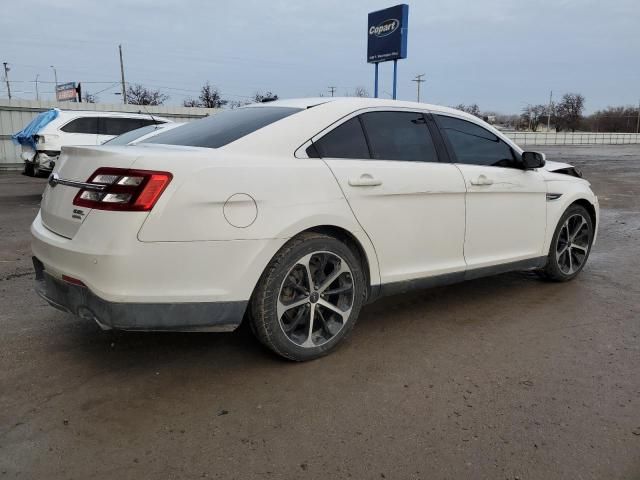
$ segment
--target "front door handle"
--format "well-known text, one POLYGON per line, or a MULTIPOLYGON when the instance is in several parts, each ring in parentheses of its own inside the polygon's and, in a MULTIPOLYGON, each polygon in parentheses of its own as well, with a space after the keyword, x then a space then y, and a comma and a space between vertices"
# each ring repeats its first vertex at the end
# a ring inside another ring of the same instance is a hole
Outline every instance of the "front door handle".
POLYGON ((378 179, 367 173, 364 173, 359 177, 355 179, 349 179, 348 184, 353 187, 368 186, 378 186, 382 185, 382 181, 378 179))
POLYGON ((470 181, 471 185, 478 186, 488 186, 493 184, 493 180, 489 178, 482 174, 476 179, 470 181))

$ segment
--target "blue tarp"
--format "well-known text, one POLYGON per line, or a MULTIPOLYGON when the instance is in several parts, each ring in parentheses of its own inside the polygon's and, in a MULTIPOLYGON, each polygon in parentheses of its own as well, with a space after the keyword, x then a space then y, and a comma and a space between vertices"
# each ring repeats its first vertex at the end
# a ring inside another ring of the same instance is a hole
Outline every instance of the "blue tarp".
POLYGON ((56 118, 59 114, 59 109, 52 109, 41 113, 34 118, 29 124, 20 131, 12 135, 12 140, 17 144, 31 146, 35 151, 36 145, 34 137, 38 132, 41 129, 56 118))

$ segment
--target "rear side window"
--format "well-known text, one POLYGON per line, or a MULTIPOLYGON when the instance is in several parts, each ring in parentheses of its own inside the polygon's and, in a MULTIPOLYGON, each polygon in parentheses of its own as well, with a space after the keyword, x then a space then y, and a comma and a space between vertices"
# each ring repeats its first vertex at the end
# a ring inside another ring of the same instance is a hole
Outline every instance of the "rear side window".
POLYGON ((471 122, 448 116, 438 115, 439 124, 448 139, 457 159, 457 163, 504 167, 517 167, 516 160, 511 147, 493 133, 471 122))
POLYGON ((157 123, 154 120, 141 118, 129 118, 107 117, 101 117, 99 120, 99 134, 104 135, 115 135, 115 136, 146 126, 157 123))
MULTIPOLYGON (((360 159, 366 159, 370 158, 369 150, 367 144, 361 124, 358 118, 354 117, 335 128, 318 140, 314 145, 320 157, 333 158, 360 159)), ((308 156, 312 157, 315 155, 311 154, 308 156)))
POLYGON ((139 143, 149 143, 214 148, 221 147, 270 124, 303 110, 298 108, 282 107, 246 107, 238 109, 226 111, 187 124, 187 125, 156 135, 139 143))
POLYGON ((434 162, 438 161, 436 150, 424 117, 421 113, 401 112, 372 112, 361 114, 362 123, 367 135, 373 158, 383 160, 434 162))
POLYGON ((68 123, 59 129, 62 131, 68 133, 94 134, 98 134, 98 117, 83 117, 72 120, 68 123))

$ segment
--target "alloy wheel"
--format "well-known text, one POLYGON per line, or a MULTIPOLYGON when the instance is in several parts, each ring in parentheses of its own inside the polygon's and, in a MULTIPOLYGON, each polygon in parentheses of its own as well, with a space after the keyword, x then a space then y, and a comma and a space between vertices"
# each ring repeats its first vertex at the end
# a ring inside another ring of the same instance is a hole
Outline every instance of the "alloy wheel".
POLYGON ((586 261, 591 239, 591 234, 587 220, 580 214, 574 214, 566 219, 565 223, 562 226, 557 240, 556 251, 556 261, 561 272, 566 275, 571 275, 579 270, 586 261))
POLYGON ((277 304, 277 314, 280 327, 289 340, 300 347, 311 348, 325 344, 340 332, 348 320, 354 303, 354 292, 353 275, 346 261, 334 253, 325 251, 318 251, 306 255, 297 261, 285 276, 279 292, 277 304))

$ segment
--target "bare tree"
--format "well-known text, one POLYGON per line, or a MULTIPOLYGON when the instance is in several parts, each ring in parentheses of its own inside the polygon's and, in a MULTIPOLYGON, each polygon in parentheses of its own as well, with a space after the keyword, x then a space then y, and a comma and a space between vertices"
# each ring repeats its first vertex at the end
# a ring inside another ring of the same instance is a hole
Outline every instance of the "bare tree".
POLYGON ((182 103, 186 107, 221 108, 229 102, 223 99, 221 93, 217 87, 211 86, 209 82, 206 82, 201 89, 198 99, 187 98, 182 103))
POLYGON ((139 84, 132 85, 129 85, 126 91, 126 95, 127 103, 137 105, 162 105, 165 101, 169 99, 168 95, 164 94, 157 90, 149 89, 139 84))
POLYGON ((254 101, 257 103, 264 103, 272 101, 278 100, 278 95, 271 92, 272 91, 267 91, 264 95, 260 92, 256 92, 254 96, 254 101))
POLYGON ((610 106, 603 110, 598 111, 584 119, 583 124, 589 130, 599 132, 624 132, 635 133, 640 123, 640 112, 638 106, 610 106))
POLYGON ((571 130, 573 133, 579 127, 582 119, 582 113, 584 109, 585 99, 583 95, 575 93, 568 93, 563 95, 562 100, 556 105, 554 115, 554 123, 558 132, 564 129, 571 130))
POLYGON ((356 86, 354 92, 354 96, 356 97, 360 97, 367 98, 370 96, 369 93, 365 87, 361 86, 356 86))
POLYGON ((478 117, 482 119, 482 115, 481 113, 478 105, 474 103, 475 104, 467 105, 463 104, 459 104, 453 108, 460 110, 478 117))
POLYGON ((235 100, 233 101, 229 101, 229 104, 228 104, 231 109, 234 109, 242 107, 250 104, 254 102, 242 100, 235 100))
POLYGON ((188 98, 183 101, 183 106, 186 107, 200 107, 202 106, 199 100, 198 99, 188 98))
POLYGON ((202 105, 206 108, 220 108, 229 102, 226 100, 222 99, 221 93, 216 87, 212 87, 208 81, 202 88, 199 98, 202 105))
POLYGON ((535 133, 543 119, 547 114, 548 107, 544 105, 538 104, 540 105, 528 105, 523 109, 523 113, 521 115, 522 122, 528 126, 526 127, 535 133))

